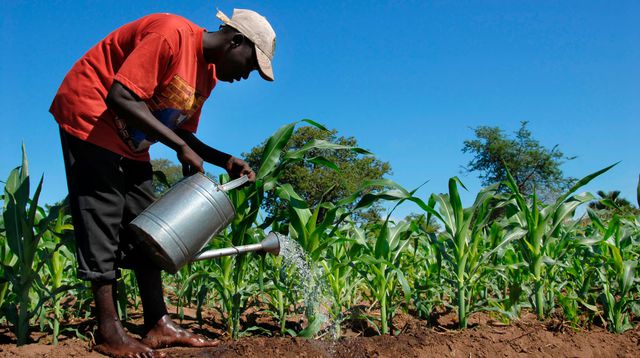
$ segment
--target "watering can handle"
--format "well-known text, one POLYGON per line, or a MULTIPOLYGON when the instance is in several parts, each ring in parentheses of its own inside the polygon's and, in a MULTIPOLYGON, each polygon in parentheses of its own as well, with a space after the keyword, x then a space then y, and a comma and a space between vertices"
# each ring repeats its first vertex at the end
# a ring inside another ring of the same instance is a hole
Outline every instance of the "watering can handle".
POLYGON ((248 176, 245 175, 241 176, 241 177, 226 183, 218 186, 218 189, 222 191, 227 192, 231 190, 241 186, 246 183, 249 179, 248 180, 248 176))

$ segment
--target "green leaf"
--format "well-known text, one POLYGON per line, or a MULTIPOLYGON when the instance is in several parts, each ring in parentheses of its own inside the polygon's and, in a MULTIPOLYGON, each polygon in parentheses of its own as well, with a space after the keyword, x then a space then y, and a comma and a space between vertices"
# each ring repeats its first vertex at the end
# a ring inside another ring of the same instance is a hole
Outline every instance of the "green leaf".
POLYGON ((301 122, 305 122, 322 130, 329 132, 329 130, 323 125, 317 122, 310 119, 302 119, 301 122))
POLYGON ((588 303, 584 300, 579 297, 577 298, 576 298, 578 302, 586 308, 593 312, 599 312, 599 310, 597 306, 588 303))
MULTIPOLYGON (((36 216, 36 212, 38 209, 38 205, 39 197, 41 192, 44 176, 42 175, 33 197, 31 201, 27 218, 28 218, 28 226, 32 231, 35 226, 36 216)), ((50 223, 44 220, 46 224, 50 223)))
POLYGON ((506 245, 515 240, 517 240, 523 237, 527 234, 527 231, 520 228, 514 228, 507 233, 504 237, 502 241, 492 250, 485 255, 488 257, 498 252, 503 249, 506 245))
POLYGON ((294 160, 299 160, 303 158, 306 153, 310 151, 315 149, 322 150, 349 150, 361 154, 370 155, 371 153, 361 148, 333 143, 325 140, 317 139, 313 139, 297 150, 292 151, 285 154, 284 159, 289 161, 294 160))
POLYGON ((4 191, 4 209, 6 210, 7 205, 7 201, 9 200, 8 196, 15 196, 15 194, 19 189, 22 183, 22 179, 21 181, 20 178, 21 167, 16 167, 11 171, 5 184, 4 191))
POLYGON ((329 168, 337 172, 340 172, 340 168, 333 162, 326 158, 321 156, 319 156, 312 158, 308 159, 308 162, 329 168))
POLYGON ((593 195, 587 192, 580 194, 576 195, 565 202, 560 204, 556 207, 554 212, 552 213, 553 217, 552 227, 550 228, 549 232, 554 233, 557 227, 562 224, 567 217, 574 212, 577 207, 594 199, 593 195))
POLYGON ((396 269, 395 272, 404 294, 405 302, 407 306, 407 308, 410 304, 411 294, 411 290, 407 280, 404 275, 404 274, 400 269, 396 269))
POLYGON ((318 316, 313 316, 310 320, 307 327, 298 333, 298 337, 311 338, 315 336, 315 335, 320 329, 323 322, 318 316))
POLYGON ((379 193, 372 193, 364 195, 360 201, 359 201, 355 207, 355 209, 365 208, 380 200, 399 201, 397 200, 407 199, 409 196, 405 193, 399 190, 394 189, 386 191, 379 193))
POLYGON ((603 241, 603 239, 602 238, 594 237, 584 237, 586 238, 581 238, 578 240, 578 244, 582 246, 589 247, 591 247, 598 243, 603 241))
POLYGON ((625 294, 631 289, 635 280, 634 273, 636 265, 636 262, 632 261, 625 261, 623 264, 622 290, 622 293, 625 294))
POLYGON ((382 258, 387 259, 389 254, 389 244, 388 240, 389 236, 389 229, 386 222, 381 229, 376 241, 374 253, 376 258, 382 258))
POLYGON ((457 231, 455 212, 449 199, 449 195, 441 194, 434 197, 438 205, 438 209, 439 213, 438 216, 446 227, 447 231, 449 231, 452 236, 455 236, 457 231))
POLYGON ((289 140, 293 132, 296 122, 281 126, 268 140, 262 154, 260 170, 257 175, 257 180, 263 179, 273 171, 280 159, 281 152, 289 140))
POLYGON ((605 227, 601 220, 598 216, 592 209, 588 208, 587 207, 587 212, 590 219, 591 219, 592 225, 593 225, 602 233, 606 231, 605 227))
POLYGON ((449 185, 448 183, 449 191, 449 203, 451 204, 451 208, 453 212, 454 221, 453 225, 456 227, 456 231, 460 230, 464 220, 464 216, 463 209, 457 186, 457 182, 463 185, 457 177, 449 178, 449 185))
POLYGON ((520 192, 517 185, 508 168, 505 163, 503 163, 505 167, 507 176, 507 180, 505 184, 511 191, 513 195, 519 209, 523 212, 526 219, 530 226, 532 223, 532 216, 526 201, 520 192))
POLYGON ((22 143, 22 167, 20 180, 23 181, 27 180, 29 176, 28 163, 26 152, 26 149, 24 143, 22 143))
POLYGON ((576 191, 581 187, 587 184, 592 180, 598 176, 609 170, 620 162, 617 162, 607 167, 590 174, 584 177, 577 182, 566 192, 560 197, 556 201, 556 205, 560 205, 560 203, 564 202, 570 195, 576 191))
POLYGON ((171 187, 171 185, 170 185, 166 175, 163 171, 158 170, 154 170, 153 173, 153 177, 159 182, 167 187, 171 187))
POLYGON ((362 148, 352 146, 336 144, 325 140, 315 139, 302 146, 301 151, 312 149, 335 150, 349 150, 358 153, 358 154, 371 155, 372 153, 362 148))
POLYGON ((6 237, 10 250, 22 261, 25 255, 23 251, 24 245, 22 240, 23 236, 23 227, 22 222, 24 219, 24 212, 17 204, 13 195, 9 194, 5 201, 6 208, 3 213, 6 237))

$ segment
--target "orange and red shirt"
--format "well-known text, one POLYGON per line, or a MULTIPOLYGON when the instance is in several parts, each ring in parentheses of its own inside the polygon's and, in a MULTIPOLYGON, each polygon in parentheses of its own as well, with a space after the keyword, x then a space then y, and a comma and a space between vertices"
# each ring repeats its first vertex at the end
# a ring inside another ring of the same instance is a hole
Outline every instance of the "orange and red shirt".
POLYGON ((204 58, 202 44, 204 29, 179 16, 168 14, 153 14, 127 24, 111 33, 86 53, 72 68, 63 81, 49 109, 58 123, 69 134, 134 160, 149 160, 148 148, 154 141, 139 130, 130 127, 107 108, 105 100, 113 81, 117 81, 129 89, 145 102, 155 117, 171 129, 180 128, 192 132, 196 131, 203 103, 208 97, 217 82, 214 65, 207 63, 204 58))

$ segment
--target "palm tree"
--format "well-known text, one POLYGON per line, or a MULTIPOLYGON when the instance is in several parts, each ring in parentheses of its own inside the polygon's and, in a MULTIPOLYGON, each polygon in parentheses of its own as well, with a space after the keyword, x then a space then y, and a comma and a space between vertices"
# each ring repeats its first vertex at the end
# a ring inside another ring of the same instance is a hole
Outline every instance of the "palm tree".
POLYGON ((617 190, 607 192, 600 190, 596 192, 600 198, 589 203, 590 208, 597 211, 606 211, 612 214, 617 214, 621 215, 630 214, 637 215, 640 211, 627 200, 620 196, 621 192, 617 190))

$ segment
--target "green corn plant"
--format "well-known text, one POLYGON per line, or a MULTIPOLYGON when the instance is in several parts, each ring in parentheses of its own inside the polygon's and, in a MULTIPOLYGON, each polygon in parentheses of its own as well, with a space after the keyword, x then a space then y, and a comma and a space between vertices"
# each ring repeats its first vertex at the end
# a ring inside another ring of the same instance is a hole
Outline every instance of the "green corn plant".
POLYGON ((443 268, 443 262, 441 252, 435 242, 436 238, 425 235, 420 235, 416 228, 411 228, 417 233, 413 236, 418 240, 414 244, 414 248, 412 256, 412 263, 407 268, 406 276, 411 288, 412 301, 415 307, 416 315, 420 318, 429 319, 435 308, 444 305, 444 297, 448 295, 444 291, 445 286, 443 281, 444 277, 442 274, 443 268))
POLYGON ((610 257, 606 260, 605 267, 598 271, 603 287, 603 298, 606 316, 608 320, 612 325, 612 332, 621 333, 634 327, 629 322, 629 316, 630 304, 635 301, 631 293, 631 290, 637 281, 635 277, 635 269, 637 265, 637 261, 623 261, 618 248, 611 244, 605 243, 610 257))
MULTIPOLYGON (((258 175, 257 183, 229 192, 229 196, 236 210, 237 214, 229 229, 212 239, 210 247, 220 247, 216 245, 234 246, 252 243, 251 229, 255 222, 261 205, 265 188, 265 181, 271 183, 275 180, 264 172, 277 164, 280 152, 290 137, 296 123, 292 123, 281 128, 270 138, 263 154, 264 167, 258 175)), ((213 261, 216 268, 215 274, 210 276, 211 284, 217 291, 217 296, 221 303, 220 310, 225 320, 228 334, 234 339, 239 337, 240 331, 240 316, 247 304, 251 292, 249 283, 246 279, 247 263, 246 255, 238 257, 224 257, 213 261)), ((196 266, 188 265, 178 273, 186 281, 181 283, 178 296, 179 307, 183 304, 189 304, 196 289, 195 285, 203 275, 207 275, 207 271, 200 271, 192 272, 196 266)), ((197 297, 205 296, 206 285, 199 285, 197 297)), ((224 175, 220 177, 220 183, 228 181, 228 176, 224 175)))
POLYGON ((596 257, 593 253, 591 244, 586 241, 590 239, 579 239, 576 249, 569 257, 568 263, 564 273, 566 276, 562 290, 558 290, 558 303, 562 310, 566 320, 571 323, 574 328, 580 325, 582 318, 582 306, 591 314, 598 314, 599 310, 596 304, 597 298, 593 293, 598 275, 596 257))
POLYGON ((182 321, 184 318, 184 308, 189 307, 195 303, 196 307, 196 320, 201 327, 204 324, 203 311, 209 298, 215 291, 211 290, 212 286, 210 277, 215 274, 217 267, 213 261, 200 261, 190 263, 181 268, 175 275, 173 287, 176 298, 176 313, 182 321))
POLYGON ((10 250, 18 258, 12 264, 3 266, 4 279, 10 283, 12 292, 15 296, 15 301, 6 305, 6 313, 8 320, 12 322, 18 345, 22 345, 27 342, 30 319, 36 314, 38 308, 43 302, 42 300, 34 305, 31 295, 33 286, 39 278, 38 274, 44 265, 43 261, 37 262, 37 255, 38 245, 52 223, 58 218, 60 206, 53 207, 45 217, 39 217, 38 201, 42 187, 43 176, 40 180, 32 198, 30 198, 30 180, 26 152, 23 145, 22 150, 22 165, 12 170, 5 184, 3 198, 3 215, 5 235, 10 250))
POLYGON ((188 263, 188 264, 180 268, 174 275, 170 275, 169 278, 173 284, 167 287, 168 290, 172 291, 175 296, 175 312, 182 321, 184 318, 184 308, 188 307, 193 297, 192 295, 193 289, 192 284, 193 280, 189 280, 192 270, 192 263, 188 263))
MULTIPOLYGON (((572 290, 570 282, 566 279, 568 265, 567 261, 574 252, 576 246, 579 242, 577 229, 580 219, 576 220, 567 220, 559 226, 555 234, 547 240, 546 248, 547 256, 544 260, 546 265, 546 269, 542 284, 545 288, 544 301, 551 303, 545 306, 545 314, 549 311, 553 309, 553 305, 556 301, 556 295, 566 293, 572 290)), ((568 299, 574 296, 565 294, 563 298, 566 304, 568 299)))
MULTIPOLYGON (((334 204, 323 202, 312 210, 308 206, 304 201, 293 189, 291 185, 286 184, 277 186, 276 191, 279 198, 288 203, 288 229, 290 237, 298 242, 307 254, 312 271, 316 272, 315 267, 325 255, 327 248, 339 241, 339 236, 335 234, 339 229, 341 224, 350 214, 349 204, 361 197, 364 190, 373 186, 384 185, 385 181, 372 181, 364 184, 358 191, 334 204), (323 215, 319 216, 322 209, 323 215)), ((299 160, 304 157, 305 153, 315 148, 339 150, 353 150, 359 153, 369 153, 358 148, 336 145, 321 141, 313 141, 298 150, 293 151, 285 155, 286 160, 299 160)), ((314 336, 320 328, 321 322, 318 317, 316 303, 311 302, 305 311, 309 324, 299 335, 306 337, 314 336)), ((382 197, 369 196, 365 195, 356 208, 365 207, 380 199, 382 197)), ((322 282, 317 282, 312 288, 316 290, 321 290, 322 282)), ((331 167, 329 163, 323 162, 327 166, 331 167)), ((334 289, 340 289, 336 285, 334 289)), ((316 296, 313 292, 310 296, 316 296)))
POLYGON ((358 292, 358 288, 362 283, 362 277, 355 275, 351 264, 354 260, 358 260, 356 241, 363 242, 362 232, 356 229, 352 222, 344 228, 338 232, 339 238, 328 247, 326 258, 320 261, 332 300, 329 311, 334 326, 333 339, 339 338, 342 335, 341 330, 341 324, 347 317, 344 313, 350 311, 352 306, 356 303, 359 297, 358 292))
POLYGON ((408 244, 411 233, 409 223, 403 221, 394 226, 390 226, 388 218, 379 228, 375 240, 358 241, 361 248, 356 265, 358 272, 363 279, 362 283, 365 288, 365 295, 370 297, 369 300, 373 305, 378 304, 380 308, 379 327, 379 334, 390 334, 390 325, 396 312, 396 308, 400 303, 399 296, 403 293, 407 305, 410 298, 410 289, 401 265, 401 258, 408 244))
POLYGON ((290 238, 298 242, 307 255, 306 259, 310 269, 311 277, 304 278, 312 282, 301 282, 302 290, 307 292, 305 307, 305 313, 308 323, 307 327, 297 334, 304 337, 313 337, 320 330, 322 322, 319 307, 320 302, 316 302, 322 293, 324 281, 320 280, 317 264, 327 248, 336 241, 337 237, 330 234, 330 229, 336 221, 336 215, 345 210, 341 206, 328 203, 321 203, 312 211, 300 196, 295 192, 290 184, 282 184, 275 189, 279 198, 288 203, 288 229, 290 238), (318 217, 321 209, 327 210, 321 221, 318 217))
POLYGON ((117 290, 116 299, 116 307, 119 316, 122 321, 128 321, 129 317, 127 307, 131 301, 136 307, 139 305, 138 298, 138 292, 136 280, 134 272, 130 270, 122 270, 116 281, 117 290))
POLYGON ((283 257, 265 257, 261 261, 258 269, 260 290, 263 294, 262 301, 266 306, 265 310, 278 320, 279 327, 279 333, 283 336, 288 333, 293 336, 297 335, 296 331, 287 327, 287 318, 291 312, 291 307, 295 305, 296 300, 295 293, 295 288, 296 282, 293 273, 283 263, 283 257), (264 277, 267 272, 270 278, 266 283, 264 277))
MULTIPOLYGON (((73 270, 73 264, 74 254, 69 248, 73 240, 72 235, 73 228, 70 215, 66 214, 67 205, 63 203, 63 207, 59 212, 58 216, 52 224, 51 229, 44 233, 41 244, 39 248, 41 261, 46 263, 44 273, 40 279, 41 286, 41 290, 45 291, 44 296, 48 295, 51 300, 51 313, 49 316, 46 310, 42 310, 41 316, 47 317, 39 322, 43 331, 45 324, 48 324, 53 333, 53 344, 57 345, 60 332, 60 323, 63 318, 63 311, 61 307, 61 296, 54 293, 67 293, 68 289, 79 284, 75 278, 70 277, 67 273, 73 270), (64 281, 72 281, 67 283, 64 281)), ((41 210, 40 215, 44 217, 44 211, 41 210)))
POLYGON ((185 316, 184 308, 191 307, 195 302, 196 308, 196 317, 198 324, 203 325, 204 321, 202 313, 206 305, 207 299, 216 292, 211 290, 211 286, 209 278, 216 269, 216 266, 210 261, 199 261, 188 263, 182 267, 173 275, 167 275, 171 283, 166 288, 174 293, 172 297, 174 300, 176 313, 182 321, 185 316))
MULTIPOLYGON (((336 144, 321 140, 312 140, 300 148, 284 153, 279 164, 263 160, 257 176, 259 180, 264 177, 265 188, 274 186, 276 194, 280 200, 287 203, 288 209, 288 215, 284 221, 289 221, 288 231, 291 238, 299 243, 302 249, 306 252, 312 272, 316 272, 316 267, 320 259, 326 250, 336 239, 335 232, 341 223, 349 214, 348 206, 355 201, 360 193, 355 194, 344 199, 335 204, 321 201, 319 205, 312 210, 307 204, 294 190, 290 184, 281 184, 276 182, 277 178, 288 164, 303 160, 338 171, 337 166, 322 156, 307 158, 307 155, 316 151, 339 150, 349 150, 361 154, 370 154, 367 150, 355 147, 336 144)), ((316 303, 310 302, 305 311, 309 323, 306 329, 297 334, 307 337, 315 335, 320 328, 321 323, 316 312, 316 303)), ((292 133, 294 127, 290 125, 282 139, 282 145, 272 145, 270 138, 265 147, 265 153, 277 150, 282 150, 292 133)), ((312 287, 315 291, 309 296, 316 297, 322 288, 320 283, 312 287)), ((319 128, 327 130, 322 126, 314 122, 308 122, 319 128)), ((334 188, 329 188, 326 192, 330 191, 334 188)))
MULTIPOLYGON (((412 300, 415 307, 416 315, 420 318, 429 319, 435 307, 444 305, 443 299, 446 294, 442 291, 443 286, 442 263, 443 265, 441 252, 438 248, 437 235, 439 228, 432 214, 428 212, 426 215, 418 216, 411 220, 410 225, 413 232, 413 242, 408 251, 412 251, 411 260, 411 264, 407 268, 405 275, 408 279, 411 290, 412 300)), ((431 196, 428 206, 432 207, 436 204, 431 196)))
POLYGON ((358 255, 358 260, 361 264, 357 271, 363 279, 363 285, 374 303, 379 303, 381 311, 379 332, 386 334, 390 333, 389 324, 394 316, 399 303, 397 299, 400 293, 404 293, 404 302, 408 307, 411 297, 411 289, 403 271, 407 270, 403 266, 402 253, 411 242, 410 237, 414 232, 411 225, 407 222, 402 222, 393 227, 389 227, 389 221, 394 210, 405 201, 411 201, 432 215, 438 212, 414 195, 423 184, 410 192, 391 180, 383 179, 366 181, 358 191, 353 194, 349 199, 356 197, 366 190, 372 187, 381 187, 387 189, 364 194, 353 210, 367 207, 380 200, 395 202, 394 206, 390 211, 382 225, 374 224, 376 228, 375 242, 362 239, 358 241, 362 251, 358 255))
POLYGON ((3 223, 0 229, 0 317, 4 317, 6 299, 9 293, 10 287, 10 282, 8 279, 8 273, 6 273, 4 267, 12 267, 15 263, 18 257, 14 255, 9 246, 5 234, 4 225, 3 223))
MULTIPOLYGON (((321 203, 313 211, 309 209, 304 201, 298 196, 290 185, 281 185, 277 190, 279 197, 289 203, 289 232, 292 238, 296 240, 307 253, 312 265, 316 264, 332 244, 339 244, 340 237, 336 234, 344 220, 348 218, 352 211, 367 207, 380 200, 397 201, 396 207, 405 200, 415 201, 424 204, 420 199, 413 197, 415 191, 409 192, 393 181, 383 179, 365 181, 360 188, 350 195, 334 204, 330 203, 321 203), (370 192, 372 188, 389 187, 394 189, 380 192, 370 192), (360 199, 352 210, 349 206, 360 197, 360 199), (320 221, 319 216, 321 209, 325 211, 320 221)), ((396 268, 387 270, 387 263, 380 263, 382 272, 378 276, 377 284, 379 296, 384 298, 382 304, 384 313, 381 324, 385 333, 389 332, 388 327, 389 317, 393 315, 395 310, 390 309, 392 304, 383 288, 385 280, 389 279, 389 287, 394 287, 395 277, 399 277, 408 294, 408 286, 401 271, 396 268)), ((377 260, 383 257, 388 260, 393 256, 393 264, 399 263, 399 257, 387 250, 383 252, 383 248, 375 249, 373 245, 364 244, 364 250, 370 249, 369 257, 377 260)), ((319 325, 314 326, 316 313, 307 311, 310 324, 303 334, 310 337, 316 333, 315 328, 320 329, 319 325)), ((362 149, 335 145, 324 143, 325 148, 354 150, 359 153, 366 153, 362 149)), ((382 246, 387 239, 384 235, 377 239, 382 246)), ((361 277, 369 276, 365 269, 361 277)), ((397 247, 397 241, 394 241, 393 249, 397 247)), ((393 211, 392 209, 387 218, 388 219, 393 211)), ((292 157, 299 157, 298 153, 292 157)), ((380 231, 386 233, 386 229, 380 231)))
POLYGON ((550 248, 557 240, 560 234, 565 220, 570 219, 578 206, 593 200, 593 195, 586 193, 571 196, 574 192, 614 166, 615 164, 586 176, 578 181, 565 193, 558 198, 554 203, 547 206, 541 205, 534 191, 530 205, 520 192, 517 184, 509 172, 507 170, 507 180, 505 184, 510 190, 513 197, 514 207, 509 208, 512 212, 511 217, 515 222, 509 229, 519 228, 526 230, 526 234, 518 240, 519 246, 529 270, 533 283, 533 305, 538 318, 542 320, 545 316, 545 278, 547 266, 556 264, 556 259, 550 248))
MULTIPOLYGON (((240 317, 244 311, 248 308, 250 298, 257 294, 259 287, 255 279, 250 278, 250 262, 247 255, 251 255, 255 260, 255 255, 250 254, 232 257, 221 257, 211 261, 214 268, 213 272, 209 271, 203 271, 193 274, 210 280, 212 287, 216 292, 220 305, 216 307, 222 316, 229 336, 235 339, 239 338, 243 333, 240 326, 240 317)), ((216 247, 233 246, 233 239, 239 239, 231 233, 226 235, 216 237, 216 247)), ((251 239, 251 241, 243 239, 244 243, 254 242, 258 242, 260 239, 251 239)))
POLYGON ((621 333, 633 327, 629 322, 631 307, 638 299, 634 294, 634 287, 638 281, 635 273, 640 256, 633 249, 635 235, 627 229, 628 222, 623 223, 616 213, 608 223, 602 222, 594 212, 589 209, 588 212, 594 226, 597 230, 597 239, 592 241, 596 245, 596 255, 600 262, 597 272, 602 289, 600 299, 603 304, 606 317, 611 326, 612 332, 621 333))
MULTIPOLYGON (((299 122, 294 122, 281 127, 268 139, 261 157, 261 165, 256 177, 256 183, 229 192, 229 196, 236 210, 236 216, 230 226, 230 230, 228 234, 229 243, 235 246, 258 242, 255 233, 256 222, 264 197, 265 192, 279 187, 278 178, 288 165, 297 161, 306 160, 331 167, 331 163, 322 157, 305 158, 305 154, 315 149, 346 149, 359 150, 318 140, 312 141, 299 149, 285 153, 282 152, 293 133, 294 128, 299 122)), ((252 296, 253 288, 248 286, 247 274, 249 263, 248 258, 255 256, 250 254, 232 258, 224 258, 220 260, 223 273, 214 278, 215 284, 218 289, 232 289, 225 294, 220 294, 223 300, 230 300, 229 325, 228 329, 232 338, 237 338, 240 332, 239 327, 240 316, 246 307, 248 300, 252 296), (232 270, 229 265, 233 266, 232 270)), ((327 129, 319 124, 310 120, 302 120, 302 121, 322 129, 327 129)), ((227 179, 223 177, 221 182, 227 179)))
MULTIPOLYGON (((316 297, 320 295, 325 283, 333 284, 332 288, 336 290, 349 285, 347 284, 341 286, 334 275, 340 275, 342 279, 350 269, 340 269, 332 270, 325 264, 326 254, 328 249, 343 242, 336 233, 340 225, 350 212, 346 207, 357 199, 357 195, 353 195, 335 204, 323 202, 311 211, 306 202, 294 191, 292 186, 288 184, 276 186, 276 193, 279 198, 288 204, 288 231, 291 238, 300 244, 301 248, 305 251, 313 278, 307 278, 315 282, 303 282, 304 290, 313 291, 308 294, 310 300, 314 302, 306 302, 305 311, 309 325, 302 331, 296 334, 305 337, 312 337, 319 331, 321 324, 317 309, 320 302, 315 302, 316 297), (322 269, 330 276, 323 276, 330 282, 324 282, 319 279, 319 271, 315 268, 322 269), (319 263, 323 268, 317 267, 319 263), (322 210, 323 216, 319 215, 322 210)), ((336 324, 339 325, 340 310, 341 304, 331 306, 330 310, 336 324)), ((350 147, 322 144, 325 149, 341 149, 357 150, 350 147)), ((299 157, 296 150, 293 155, 288 154, 288 158, 299 157)), ((278 287, 287 287, 280 284, 278 287)), ((338 331, 333 333, 339 334, 339 326, 338 331)), ((307 150, 307 146, 301 150, 307 150)), ((282 297, 286 296, 283 292, 282 297)))
POLYGON ((473 298, 475 287, 479 284, 484 275, 489 272, 486 268, 492 255, 509 242, 520 237, 525 233, 521 230, 515 230, 505 236, 499 244, 491 252, 486 248, 484 243, 487 238, 487 232, 486 227, 489 221, 491 212, 489 205, 495 194, 496 186, 491 186, 480 191, 471 207, 463 209, 457 185, 464 186, 457 177, 449 179, 449 195, 443 194, 437 196, 429 202, 438 204, 438 212, 431 210, 444 226, 445 230, 441 235, 443 252, 442 253, 443 258, 453 270, 453 278, 455 289, 458 314, 458 320, 460 328, 466 328, 469 314, 475 309, 478 304, 473 298))
MULTIPOLYGON (((504 229, 504 224, 501 219, 492 222, 488 233, 487 242, 493 253, 488 259, 487 265, 493 275, 492 279, 486 281, 486 291, 492 293, 486 296, 487 305, 486 310, 498 312, 501 318, 505 323, 518 318, 523 304, 522 298, 526 291, 524 268, 525 264, 519 252, 511 245, 506 242, 501 245, 505 237, 518 238, 504 229)), ((495 204, 495 208, 500 208, 502 202, 500 198, 495 204)), ((525 233, 520 231, 521 235, 525 233)))

